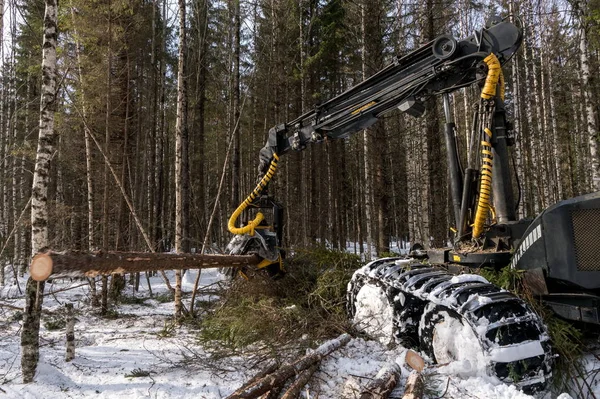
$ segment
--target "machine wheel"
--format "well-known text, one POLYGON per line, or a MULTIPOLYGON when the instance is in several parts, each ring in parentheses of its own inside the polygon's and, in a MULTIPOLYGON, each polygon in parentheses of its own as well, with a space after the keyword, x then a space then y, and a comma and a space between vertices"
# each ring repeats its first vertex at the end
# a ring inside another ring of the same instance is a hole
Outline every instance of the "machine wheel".
POLYGON ((405 262, 405 258, 385 258, 370 263, 361 269, 364 273, 355 273, 348 286, 347 303, 347 309, 349 317, 356 329, 386 345, 396 343, 409 347, 417 346, 419 342, 418 335, 418 321, 425 304, 422 300, 411 295, 406 295, 393 284, 390 284, 389 278, 394 270, 398 270, 402 267, 397 265, 395 269, 386 269, 386 265, 405 262), (387 276, 377 276, 377 269, 392 273, 387 276), (368 275, 368 270, 375 271, 374 275, 368 275))
POLYGON ((551 375, 552 354, 546 328, 530 306, 518 297, 491 284, 481 276, 466 274, 455 276, 442 268, 400 258, 389 258, 372 262, 356 271, 348 287, 348 313, 358 329, 384 343, 396 342, 408 347, 419 347, 436 363, 462 362, 461 368, 468 375, 483 371, 505 382, 513 383, 528 391, 533 391, 543 388, 551 375))
POLYGON ((439 364, 445 364, 457 361, 465 363, 462 365, 472 368, 474 371, 487 366, 481 363, 485 362, 484 350, 476 331, 456 312, 443 306, 433 304, 429 304, 426 309, 419 324, 419 331, 423 351, 433 360, 439 364))
POLYGON ((386 345, 393 343, 396 334, 395 315, 393 299, 390 290, 382 284, 368 282, 364 282, 355 292, 355 310, 351 320, 357 330, 363 332, 370 337, 386 345))

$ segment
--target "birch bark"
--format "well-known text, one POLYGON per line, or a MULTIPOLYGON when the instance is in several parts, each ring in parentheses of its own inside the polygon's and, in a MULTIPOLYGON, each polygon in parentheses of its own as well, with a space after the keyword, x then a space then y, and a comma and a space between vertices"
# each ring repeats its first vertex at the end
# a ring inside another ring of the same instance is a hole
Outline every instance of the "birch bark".
MULTIPOLYGON (((372 174, 370 163, 371 152, 367 130, 365 130, 363 136, 364 161, 363 165, 365 180, 366 181, 364 193, 365 220, 366 232, 366 238, 365 259, 370 261, 372 252, 373 242, 372 220, 373 208, 372 188, 369 181, 372 174)), ((361 54, 362 60, 362 74, 363 80, 367 78, 366 42, 368 39, 366 29, 366 13, 365 11, 366 3, 360 4, 361 10, 361 23, 362 49, 361 54)))
MULTIPOLYGON (((186 9, 185 0, 179 0, 179 40, 177 98, 176 140, 175 145, 175 195, 176 199, 175 222, 175 251, 178 253, 187 252, 187 245, 183 242, 188 238, 185 226, 187 217, 186 206, 188 191, 187 193, 186 175, 188 152, 187 127, 187 80, 185 68, 186 68, 186 9)), ((179 318, 182 314, 181 291, 181 279, 182 271, 177 269, 176 274, 175 301, 175 317, 179 318)))
POLYGON ((593 102, 590 81, 590 77, 589 48, 586 25, 586 12, 587 2, 578 0, 575 4, 575 11, 577 12, 579 27, 579 44, 580 54, 581 76, 582 83, 586 117, 586 126, 590 156, 592 187, 594 191, 600 191, 600 160, 598 152, 598 128, 595 122, 597 118, 593 102))
MULTIPOLYGON (((48 246, 48 216, 47 195, 48 191, 50 163, 54 150, 56 139, 56 134, 54 130, 54 116, 56 109, 56 72, 57 12, 57 0, 45 0, 44 33, 42 51, 42 79, 38 144, 32 189, 31 221, 32 225, 32 250, 34 254, 48 246)), ((40 318, 43 296, 44 282, 36 282, 30 278, 27 283, 26 294, 26 302, 21 339, 22 354, 21 361, 23 383, 29 383, 33 381, 39 357, 39 334, 40 318)))
MULTIPOLYGON (((4 148, 4 134, 5 112, 5 95, 4 72, 2 70, 2 91, 0 91, 0 181, 4 181, 4 175, 5 171, 4 164, 5 153, 4 148)), ((4 38, 4 0, 0 0, 0 60, 4 60, 4 48, 3 44, 4 38)), ((0 233, 5 237, 7 228, 4 219, 0 223, 0 233)), ((0 285, 4 285, 4 266, 3 263, 0 267, 0 285)), ((0 197, 2 197, 5 189, 4 185, 0 185, 0 197)), ((0 215, 3 215, 3 209, 0 209, 0 215)))

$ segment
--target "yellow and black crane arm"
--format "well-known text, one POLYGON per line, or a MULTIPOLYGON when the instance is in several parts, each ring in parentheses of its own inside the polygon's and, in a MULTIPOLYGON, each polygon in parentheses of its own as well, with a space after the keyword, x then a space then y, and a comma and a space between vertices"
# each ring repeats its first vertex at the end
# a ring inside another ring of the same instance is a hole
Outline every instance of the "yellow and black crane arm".
MULTIPOLYGON (((259 156, 259 181, 256 187, 232 214, 228 224, 229 230, 233 234, 254 237, 264 223, 264 215, 260 212, 243 226, 238 226, 238 218, 249 207, 259 207, 265 196, 265 190, 276 171, 279 158, 288 152, 303 150, 310 144, 330 139, 345 138, 374 124, 384 115, 396 109, 417 117, 425 112, 424 100, 434 95, 449 93, 485 79, 497 66, 484 60, 493 56, 498 66, 510 59, 521 44, 521 30, 513 24, 497 18, 489 21, 485 28, 462 40, 458 40, 449 35, 443 35, 408 54, 394 58, 394 62, 364 81, 289 122, 278 125, 270 129, 267 141, 259 156)), ((457 213, 461 206, 460 195, 463 185, 459 166, 450 180, 455 180, 453 190, 457 213)), ((281 246, 281 231, 276 231, 275 246, 281 246)), ((495 90, 496 86, 485 83, 484 91, 495 90)), ((454 162, 458 162, 454 153, 450 155, 454 162)), ((278 222, 277 229, 281 229, 282 223, 278 222)), ((257 240, 265 239, 264 233, 257 240)))

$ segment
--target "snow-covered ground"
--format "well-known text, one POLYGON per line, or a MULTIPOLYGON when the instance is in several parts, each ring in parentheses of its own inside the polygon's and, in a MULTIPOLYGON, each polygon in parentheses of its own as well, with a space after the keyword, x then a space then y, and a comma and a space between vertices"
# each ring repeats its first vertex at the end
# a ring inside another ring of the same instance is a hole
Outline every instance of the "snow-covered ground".
MULTIPOLYGON (((185 327, 175 328, 170 321, 174 303, 149 299, 137 304, 119 305, 117 319, 102 318, 90 312, 88 288, 79 281, 66 281, 47 284, 41 333, 40 360, 34 384, 21 385, 20 364, 20 321, 18 315, 24 301, 16 285, 6 285, 0 291, 0 398, 79 398, 83 397, 106 398, 197 398, 218 399, 230 394, 260 368, 254 359, 241 355, 223 360, 212 359, 209 353, 197 342, 197 332, 185 327), (77 310, 76 337, 76 356, 72 362, 64 362, 65 334, 63 329, 48 330, 50 319, 60 320, 64 303, 72 302, 77 310), (72 286, 77 288, 56 293, 52 292, 72 286)), ((376 342, 356 338, 326 359, 303 394, 307 398, 357 398, 361 388, 384 366, 395 363, 401 366, 402 376, 395 397, 401 397, 410 370, 403 360, 407 349, 397 347, 391 350, 376 342)), ((495 382, 480 370, 461 375, 459 363, 444 367, 430 368, 426 375, 429 397, 460 398, 531 398, 514 387, 495 382)), ((589 398, 600 397, 600 387, 596 375, 600 369, 600 363, 593 353, 588 353, 584 360, 588 372, 589 398)), ((220 282, 220 274, 214 269, 202 271, 201 286, 205 287, 220 282)), ((167 293, 167 289, 159 278, 153 278, 151 283, 154 295, 167 293)), ((538 397, 565 399, 581 395, 547 392, 538 397)), ((195 274, 191 271, 184 279, 184 291, 191 291, 195 274)), ((148 288, 143 280, 137 297, 148 298, 148 288)), ((127 286, 126 295, 132 296, 131 287, 127 286)), ((19 279, 20 287, 24 287, 25 279, 19 279)))

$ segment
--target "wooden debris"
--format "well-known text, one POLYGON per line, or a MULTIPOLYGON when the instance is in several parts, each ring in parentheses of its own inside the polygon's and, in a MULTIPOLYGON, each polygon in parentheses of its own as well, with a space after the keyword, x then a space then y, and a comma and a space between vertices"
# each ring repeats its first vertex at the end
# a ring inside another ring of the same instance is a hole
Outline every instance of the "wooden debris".
POLYGON ((180 269, 198 269, 220 267, 240 267, 256 265, 262 260, 258 255, 225 255, 158 253, 112 252, 83 253, 75 252, 61 253, 55 252, 37 253, 30 264, 30 273, 33 280, 44 281, 49 278, 74 277, 94 277, 98 275, 104 275, 130 273, 149 271, 156 271, 180 269))
POLYGON ((377 376, 364 387, 360 395, 360 399, 387 399, 398 383, 400 376, 400 367, 396 364, 384 366, 378 373, 377 376))
POLYGON ((262 378, 238 394, 233 394, 227 397, 227 399, 245 399, 256 398, 276 387, 280 387, 290 378, 299 374, 313 365, 319 362, 326 356, 348 343, 351 339, 348 334, 343 334, 337 338, 329 341, 320 346, 315 350, 296 361, 290 364, 285 364, 273 373, 262 378))
POLYGON ((418 372, 422 372, 425 367, 425 362, 423 358, 421 356, 411 349, 407 351, 405 358, 406 363, 413 369, 417 371, 418 372))
POLYGON ((240 395, 243 391, 255 383, 259 380, 275 371, 279 366, 278 362, 273 360, 268 363, 266 367, 261 370, 234 392, 230 396, 240 395))
POLYGON ((309 381, 319 366, 319 363, 315 363, 314 365, 300 373, 297 378, 290 386, 281 398, 282 399, 297 399, 299 396, 302 390, 309 381))
POLYGON ((402 399, 421 399, 424 394, 424 390, 425 386, 423 377, 421 373, 417 371, 413 371, 409 376, 405 388, 404 395, 402 399))
POLYGON ((260 399, 278 399, 280 394, 283 389, 283 385, 280 386, 276 387, 275 387, 266 393, 261 396, 260 399))

